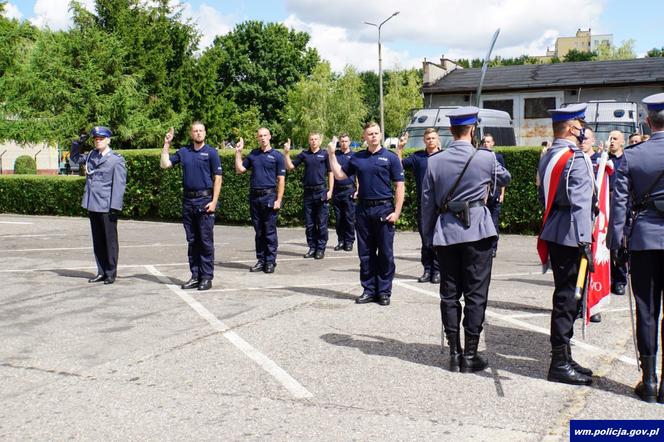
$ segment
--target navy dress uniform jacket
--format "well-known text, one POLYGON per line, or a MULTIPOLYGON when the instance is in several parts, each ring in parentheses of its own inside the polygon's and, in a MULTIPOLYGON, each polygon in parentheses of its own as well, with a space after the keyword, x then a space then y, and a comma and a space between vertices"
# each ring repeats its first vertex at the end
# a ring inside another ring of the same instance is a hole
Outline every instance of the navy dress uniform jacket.
POLYGON ((71 160, 79 165, 86 164, 86 184, 81 206, 92 212, 108 213, 112 210, 121 211, 123 206, 123 198, 126 186, 126 168, 124 158, 111 150, 103 157, 96 149, 87 154, 81 154, 79 144, 75 142, 72 146, 70 153, 71 160))
MULTIPOLYGON (((486 206, 470 207, 470 227, 466 228, 451 212, 439 214, 438 209, 443 206, 444 201, 466 163, 476 150, 469 142, 457 140, 451 143, 445 151, 432 155, 429 159, 427 171, 423 185, 422 204, 422 227, 427 245, 445 246, 476 241, 497 235, 489 210, 486 206)), ((479 149, 458 185, 450 201, 471 201, 486 200, 489 187, 505 187, 511 179, 509 172, 499 164, 494 153, 485 149, 479 149)))

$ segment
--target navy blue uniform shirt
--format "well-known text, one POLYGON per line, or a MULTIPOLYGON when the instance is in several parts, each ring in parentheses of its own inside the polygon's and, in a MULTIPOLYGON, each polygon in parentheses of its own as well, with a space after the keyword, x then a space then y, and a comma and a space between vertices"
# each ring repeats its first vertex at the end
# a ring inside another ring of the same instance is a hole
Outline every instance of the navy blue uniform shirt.
MULTIPOLYGON (((351 158, 354 154, 352 150, 348 150, 348 152, 344 153, 340 150, 335 150, 335 156, 337 161, 342 168, 350 162, 351 158)), ((355 175, 348 175, 348 178, 341 180, 334 179, 335 186, 344 186, 348 185, 355 184, 355 175)))
POLYGON ((330 170, 327 151, 320 149, 315 153, 310 150, 306 150, 299 153, 292 162, 295 167, 298 167, 301 163, 305 163, 305 170, 302 182, 304 186, 313 186, 326 185, 327 181, 327 174, 330 170))
POLYGON ((367 149, 360 151, 353 155, 348 163, 341 168, 347 176, 353 175, 357 175, 359 183, 359 198, 372 200, 392 198, 393 194, 392 186, 392 182, 404 182, 404 177, 403 168, 401 162, 396 154, 384 148, 381 148, 373 154, 367 149))
POLYGON ((170 155, 170 160, 173 166, 181 162, 183 171, 183 184, 184 190, 189 192, 212 189, 215 175, 222 175, 222 168, 219 156, 217 150, 206 144, 200 150, 196 151, 192 145, 186 146, 179 149, 174 155, 170 155))
POLYGON ((259 148, 252 150, 249 154, 243 161, 243 166, 247 169, 252 169, 250 184, 251 189, 260 189, 273 188, 277 186, 277 176, 285 176, 286 173, 284 155, 274 149, 263 151, 259 148))
POLYGON ((425 149, 417 151, 405 158, 402 162, 404 169, 412 169, 414 174, 418 201, 421 199, 422 189, 422 184, 427 171, 429 155, 425 149))

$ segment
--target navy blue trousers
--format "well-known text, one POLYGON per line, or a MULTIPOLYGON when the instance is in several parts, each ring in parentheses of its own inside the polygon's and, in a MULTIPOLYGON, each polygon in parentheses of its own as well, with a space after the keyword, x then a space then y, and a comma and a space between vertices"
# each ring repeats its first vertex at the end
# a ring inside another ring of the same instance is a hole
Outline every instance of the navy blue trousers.
POLYGON ((308 247, 312 250, 325 251, 326 246, 328 239, 328 231, 329 205, 327 199, 327 190, 312 192, 305 190, 304 195, 303 204, 305 224, 305 233, 308 247))
POLYGON ((632 285, 636 302, 637 347, 641 356, 656 356, 658 348, 658 340, 661 336, 658 331, 662 302, 664 294, 664 250, 646 250, 642 251, 631 251, 631 263, 632 285))
POLYGON ((250 197, 250 214, 255 233, 255 245, 257 261, 264 264, 269 263, 276 264, 278 244, 277 227, 277 219, 278 211, 274 210, 274 203, 276 199, 276 194, 269 194, 261 196, 250 197))
POLYGON ((208 214, 205 208, 211 201, 211 197, 188 198, 184 197, 183 204, 183 221, 188 247, 188 256, 190 269, 192 278, 213 280, 214 268, 214 237, 213 235, 215 216, 214 212, 208 214))
POLYGON ((337 240, 338 244, 351 245, 355 242, 355 204, 353 200, 353 195, 354 191, 352 188, 351 191, 338 193, 333 195, 333 203, 335 214, 337 240))
POLYGON ((496 235, 493 239, 492 247, 494 251, 497 250, 498 241, 499 237, 499 219, 502 207, 502 203, 494 202, 496 203, 491 203, 487 205, 488 210, 489 209, 492 219, 494 225, 496 230, 496 235))
POLYGON ((420 205, 418 203, 417 212, 417 216, 418 230, 421 240, 421 262, 425 271, 432 273, 440 273, 440 268, 438 258, 433 246, 425 246, 426 243, 431 241, 426 241, 422 230, 421 213, 420 205))
POLYGON ((116 278, 117 274, 117 265, 119 250, 117 227, 117 215, 112 213, 89 212, 89 216, 91 227, 94 254, 97 265, 97 271, 98 275, 103 275, 109 278, 116 278))
POLYGON ((395 272, 395 266, 393 252, 393 244, 395 232, 395 225, 385 220, 385 217, 395 210, 392 205, 388 204, 371 207, 366 207, 360 203, 356 209, 356 224, 358 254, 360 261, 360 277, 363 293, 373 296, 391 296, 392 282, 395 272))

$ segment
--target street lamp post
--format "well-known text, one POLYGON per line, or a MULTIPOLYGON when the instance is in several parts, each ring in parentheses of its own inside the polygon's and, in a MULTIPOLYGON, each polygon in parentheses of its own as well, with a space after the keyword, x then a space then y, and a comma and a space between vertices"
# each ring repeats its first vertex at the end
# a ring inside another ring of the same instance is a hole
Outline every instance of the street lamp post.
POLYGON ((383 85, 382 64, 381 34, 381 27, 388 21, 392 18, 399 14, 399 11, 396 11, 389 17, 377 25, 377 24, 364 21, 365 24, 376 27, 378 30, 378 50, 379 72, 379 92, 380 114, 380 123, 382 135, 382 141, 384 141, 385 134, 384 117, 383 85))

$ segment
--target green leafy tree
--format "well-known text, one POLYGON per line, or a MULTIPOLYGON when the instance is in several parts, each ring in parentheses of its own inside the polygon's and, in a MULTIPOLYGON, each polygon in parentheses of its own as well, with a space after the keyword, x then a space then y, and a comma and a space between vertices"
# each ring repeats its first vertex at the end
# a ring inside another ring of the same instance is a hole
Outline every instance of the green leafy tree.
POLYGON ((629 39, 622 42, 620 46, 614 47, 604 43, 599 45, 596 60, 618 60, 633 59, 637 58, 634 48, 635 43, 635 39, 629 39))
POLYGON ((363 129, 363 124, 367 119, 368 107, 365 102, 364 96, 362 92, 364 84, 362 80, 353 67, 346 66, 342 75, 334 81, 333 86, 332 96, 329 102, 329 111, 328 130, 326 134, 329 136, 336 135, 345 132, 349 134, 352 139, 356 140, 360 139, 363 129))
POLYGON ((422 76, 419 70, 413 69, 409 70, 401 70, 391 71, 387 85, 387 90, 384 101, 385 105, 385 127, 384 129, 385 137, 392 136, 398 136, 408 122, 410 115, 410 111, 415 108, 421 108, 423 104, 420 90, 422 85, 422 76))
POLYGON ((649 57, 664 57, 664 46, 661 47, 663 48, 654 48, 648 51, 646 56, 649 57))
POLYGON ((379 110, 379 78, 377 73, 372 71, 360 72, 359 76, 362 81, 362 89, 363 99, 367 107, 368 111, 366 118, 367 121, 379 121, 380 117, 379 110))
POLYGON ((563 62, 575 62, 592 61, 597 58, 597 52, 592 52, 582 51, 575 49, 571 49, 562 59, 563 62))

